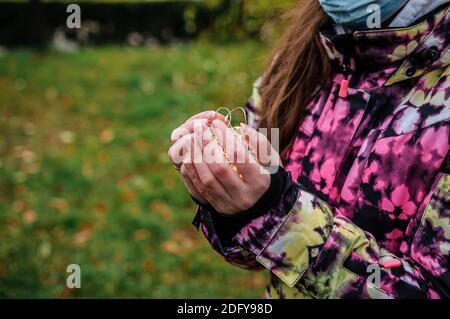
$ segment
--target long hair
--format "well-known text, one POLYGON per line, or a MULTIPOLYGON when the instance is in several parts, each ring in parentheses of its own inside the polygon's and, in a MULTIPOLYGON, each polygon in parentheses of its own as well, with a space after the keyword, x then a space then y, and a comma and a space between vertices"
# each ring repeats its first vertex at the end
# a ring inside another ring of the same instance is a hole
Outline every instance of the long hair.
POLYGON ((319 31, 321 27, 328 23, 330 19, 322 9, 318 0, 300 0, 297 5, 289 10, 285 16, 289 24, 279 41, 272 55, 267 72, 265 73, 261 90, 262 104, 259 127, 269 128, 279 128, 279 144, 281 156, 286 156, 296 136, 298 127, 304 116, 306 106, 311 102, 321 85, 328 81, 330 73, 330 64, 325 51, 320 42, 319 31))

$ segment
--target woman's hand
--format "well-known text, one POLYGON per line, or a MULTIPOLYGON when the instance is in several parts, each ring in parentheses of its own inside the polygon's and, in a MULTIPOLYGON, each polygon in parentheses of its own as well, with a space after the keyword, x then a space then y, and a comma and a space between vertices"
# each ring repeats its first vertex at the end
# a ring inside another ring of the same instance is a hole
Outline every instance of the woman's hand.
POLYGON ((219 213, 232 214, 247 210, 255 204, 268 188, 270 183, 270 176, 268 172, 248 150, 249 146, 258 159, 264 149, 266 162, 268 157, 271 166, 280 166, 280 160, 277 152, 272 149, 266 137, 262 134, 246 126, 240 126, 247 145, 241 140, 233 129, 228 126, 222 118, 215 119, 209 115, 209 119, 205 121, 205 117, 199 116, 192 118, 182 125, 184 134, 179 134, 179 128, 174 131, 172 138, 176 135, 180 136, 174 143, 168 153, 175 165, 180 165, 180 173, 186 186, 193 197, 203 203, 209 202, 219 213), (181 159, 176 156, 182 153, 181 159), (211 122, 211 129, 207 126, 211 122), (269 157, 266 156, 269 149, 269 157))
POLYGON ((187 162, 193 162, 191 152, 194 145, 194 127, 198 126, 201 123, 210 123, 216 119, 227 123, 225 117, 219 113, 212 111, 207 111, 195 115, 190 118, 180 126, 173 130, 171 137, 172 145, 169 149, 168 154, 175 168, 180 171, 183 181, 190 194, 198 201, 206 205, 207 201, 202 195, 190 178, 185 177, 186 166, 182 167, 183 159, 187 162))

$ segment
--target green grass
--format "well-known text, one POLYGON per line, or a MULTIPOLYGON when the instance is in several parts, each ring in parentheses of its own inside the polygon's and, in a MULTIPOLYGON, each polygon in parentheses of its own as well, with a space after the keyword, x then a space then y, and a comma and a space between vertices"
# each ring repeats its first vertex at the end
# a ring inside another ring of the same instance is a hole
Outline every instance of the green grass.
POLYGON ((222 106, 241 106, 251 92, 251 84, 261 71, 265 49, 255 42, 219 46, 205 43, 179 44, 168 47, 134 48, 110 47, 84 50, 73 54, 52 52, 38 53, 26 50, 9 51, 0 55, 0 297, 74 298, 81 297, 148 297, 159 298, 262 297, 266 278, 265 273, 253 273, 230 266, 214 253, 204 238, 190 225, 195 208, 167 156, 170 132, 193 113, 222 106), (81 289, 66 289, 66 265, 79 263, 82 273, 81 289))

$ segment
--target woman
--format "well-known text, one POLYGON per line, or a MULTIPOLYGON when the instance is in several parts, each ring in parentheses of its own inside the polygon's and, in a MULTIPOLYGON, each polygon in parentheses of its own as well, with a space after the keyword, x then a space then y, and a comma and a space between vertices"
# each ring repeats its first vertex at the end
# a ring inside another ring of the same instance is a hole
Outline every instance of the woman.
MULTIPOLYGON (((205 152, 205 145, 218 143, 234 134, 221 116, 214 112, 198 113, 174 131, 169 154, 199 208, 194 224, 200 226, 213 248, 233 264, 254 270, 268 268, 272 273, 267 295, 272 298, 448 298, 450 294, 450 191, 449 126, 450 112, 450 48, 449 44, 450 8, 447 1, 377 1, 378 8, 367 10, 372 1, 304 0, 291 13, 291 23, 276 49, 267 72, 255 86, 253 95, 246 106, 253 127, 279 128, 280 163, 272 155, 272 161, 280 165, 275 174, 261 174, 261 165, 256 161, 229 165, 192 159, 195 149, 205 152), (379 14, 380 28, 367 29, 378 18, 373 14, 379 14), (233 168, 242 174, 240 179, 233 168)), ((243 127, 246 136, 257 136, 257 142, 248 146, 255 152, 267 140, 252 128, 243 127)), ((249 152, 241 145, 232 150, 224 149, 228 160, 249 152)))

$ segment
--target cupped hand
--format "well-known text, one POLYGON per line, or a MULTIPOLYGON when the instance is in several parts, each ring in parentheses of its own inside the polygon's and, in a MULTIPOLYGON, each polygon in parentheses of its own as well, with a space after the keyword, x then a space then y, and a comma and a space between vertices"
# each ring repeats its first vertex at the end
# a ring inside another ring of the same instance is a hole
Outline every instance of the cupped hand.
POLYGON ((169 151, 169 155, 172 161, 180 170, 180 174, 190 194, 200 202, 205 204, 209 203, 219 212, 225 214, 233 214, 244 211, 253 206, 269 187, 270 181, 270 175, 267 166, 276 167, 281 163, 278 153, 272 147, 264 135, 244 125, 240 125, 242 136, 238 136, 235 130, 229 126, 223 117, 208 113, 192 117, 172 133, 173 144, 169 151), (265 158, 264 163, 259 160, 263 157, 265 158))
POLYGON ((194 144, 194 127, 198 126, 201 123, 205 123, 209 125, 213 120, 217 119, 226 123, 228 122, 223 115, 214 111, 206 111, 194 115, 191 117, 178 127, 173 130, 171 134, 171 138, 172 146, 169 148, 168 153, 170 159, 176 169, 180 171, 184 184, 192 196, 198 201, 206 205, 207 201, 201 194, 191 180, 191 179, 183 177, 185 175, 186 166, 182 168, 183 158, 187 162, 192 162, 191 157, 191 151, 194 144))

